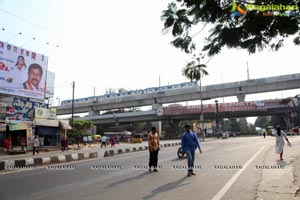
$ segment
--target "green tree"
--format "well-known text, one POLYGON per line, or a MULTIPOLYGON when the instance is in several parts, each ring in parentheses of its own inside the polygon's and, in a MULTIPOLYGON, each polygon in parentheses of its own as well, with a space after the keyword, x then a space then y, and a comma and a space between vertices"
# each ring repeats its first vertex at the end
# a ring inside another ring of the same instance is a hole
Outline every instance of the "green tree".
MULTIPOLYGON (((243 2, 236 3, 232 1, 210 0, 173 0, 162 13, 161 18, 164 23, 164 31, 171 31, 174 39, 170 44, 188 53, 192 53, 196 48, 196 41, 195 36, 202 31, 204 27, 208 24, 212 26, 210 33, 206 39, 206 44, 201 50, 208 51, 208 55, 211 56, 219 53, 223 47, 234 48, 240 48, 245 49, 250 53, 254 53, 258 50, 261 50, 268 47, 277 50, 282 47, 286 38, 294 35, 294 45, 300 45, 300 19, 299 10, 295 10, 290 12, 284 11, 277 11, 277 14, 283 15, 287 14, 292 16, 270 16, 270 13, 248 9, 245 15, 235 15, 238 7, 244 9, 247 3, 243 2), (204 24, 202 30, 198 31, 199 25, 204 24)), ((253 4, 258 5, 276 4, 291 5, 296 5, 300 6, 300 0, 279 0, 275 2, 274 0, 255 0, 253 4)))
POLYGON ((240 132, 240 124, 238 120, 236 119, 230 119, 230 121, 231 131, 236 132, 240 132))
POLYGON ((250 123, 251 124, 248 124, 247 128, 248 126, 248 133, 256 133, 256 130, 255 125, 250 123))
MULTIPOLYGON (((74 119, 74 127, 72 127, 76 130, 84 130, 91 129, 93 126, 93 122, 90 120, 84 120, 74 119)), ((71 124, 71 119, 70 122, 71 124)))
POLYGON ((284 115, 275 115, 271 117, 270 125, 276 127, 277 125, 281 125, 279 126, 283 129, 286 129, 287 127, 286 128, 286 123, 284 117, 284 115))
POLYGON ((255 124, 256 127, 265 128, 267 128, 269 126, 270 122, 270 118, 265 116, 261 116, 257 118, 254 124, 255 124))
POLYGON ((205 68, 207 67, 206 65, 202 64, 196 64, 198 63, 194 60, 190 62, 184 67, 182 71, 183 76, 184 76, 192 81, 194 80, 196 81, 200 81, 200 88, 201 86, 201 78, 203 78, 203 76, 208 75, 208 73, 205 68))

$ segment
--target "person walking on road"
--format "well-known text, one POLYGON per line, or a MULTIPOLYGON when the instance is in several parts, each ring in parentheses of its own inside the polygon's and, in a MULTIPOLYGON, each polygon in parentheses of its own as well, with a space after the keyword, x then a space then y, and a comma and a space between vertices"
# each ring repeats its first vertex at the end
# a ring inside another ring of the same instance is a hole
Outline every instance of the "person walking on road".
POLYGON ((202 151, 200 145, 198 141, 197 135, 193 132, 191 130, 191 126, 189 125, 185 125, 185 131, 182 136, 181 138, 182 150, 187 156, 188 169, 188 173, 187 176, 189 177, 192 175, 196 175, 193 171, 194 166, 195 152, 195 148, 198 147, 200 153, 202 154, 202 151))
POLYGON ((280 154, 280 160, 283 160, 283 151, 285 143, 284 140, 285 139, 289 145, 289 141, 287 137, 285 132, 281 130, 280 126, 278 124, 277 129, 277 130, 274 135, 275 135, 276 139, 276 141, 275 150, 276 154, 280 154))
POLYGON ((87 140, 90 148, 92 141, 92 136, 89 135, 87 138, 87 140))
POLYGON ((37 137, 38 136, 35 136, 32 142, 33 150, 33 154, 34 156, 36 152, 38 154, 39 153, 38 149, 39 145, 39 141, 37 137))
POLYGON ((147 138, 148 142, 149 156, 149 171, 150 173, 152 169, 152 167, 154 172, 158 172, 157 168, 158 160, 158 154, 160 149, 159 145, 159 136, 157 132, 156 127, 152 127, 150 132, 148 134, 147 138))
POLYGON ((115 147, 115 136, 112 136, 111 139, 111 147, 115 147))
POLYGON ((106 149, 106 145, 107 141, 106 142, 107 138, 106 136, 102 136, 100 140, 101 140, 101 149, 104 145, 106 149))

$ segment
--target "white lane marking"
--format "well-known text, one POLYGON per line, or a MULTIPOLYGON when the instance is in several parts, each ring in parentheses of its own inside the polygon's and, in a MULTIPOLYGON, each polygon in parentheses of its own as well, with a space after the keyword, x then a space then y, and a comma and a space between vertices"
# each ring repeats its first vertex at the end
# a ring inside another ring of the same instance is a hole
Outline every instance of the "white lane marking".
POLYGON ((230 188, 237 179, 243 172, 247 167, 256 157, 265 147, 264 145, 250 160, 248 160, 246 164, 242 166, 244 167, 236 173, 225 185, 214 197, 212 200, 220 200, 224 195, 230 188))

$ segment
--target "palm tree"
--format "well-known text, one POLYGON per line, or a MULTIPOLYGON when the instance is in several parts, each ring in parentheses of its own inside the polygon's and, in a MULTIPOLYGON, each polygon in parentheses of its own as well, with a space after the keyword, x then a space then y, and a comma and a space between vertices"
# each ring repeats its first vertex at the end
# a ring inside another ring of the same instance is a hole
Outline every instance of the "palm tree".
POLYGON ((201 88, 201 77, 202 79, 204 75, 208 75, 208 73, 205 68, 207 67, 206 65, 198 63, 198 65, 194 59, 193 61, 189 62, 185 67, 182 71, 183 76, 184 76, 192 81, 191 82, 194 80, 196 81, 200 81, 200 90, 201 88))
MULTIPOLYGON (((200 57, 199 57, 194 60, 188 63, 182 71, 183 76, 184 76, 190 79, 192 83, 193 80, 198 81, 199 81, 200 94, 201 108, 201 114, 202 128, 204 125, 203 109, 202 100, 201 79, 205 74, 205 76, 209 74, 208 73, 205 68, 208 67, 204 64, 200 64, 200 57), (197 60, 198 62, 195 61, 197 60)), ((204 134, 203 137, 204 139, 204 134)))

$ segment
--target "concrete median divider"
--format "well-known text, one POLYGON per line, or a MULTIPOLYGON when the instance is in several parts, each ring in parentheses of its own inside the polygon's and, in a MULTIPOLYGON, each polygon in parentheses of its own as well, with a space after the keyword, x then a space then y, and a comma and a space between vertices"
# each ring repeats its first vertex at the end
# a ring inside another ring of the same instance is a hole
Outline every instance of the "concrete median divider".
POLYGON ((15 166, 15 160, 7 160, 3 161, 5 162, 5 167, 10 167, 15 166))
POLYGON ((26 163, 24 159, 20 159, 22 160, 15 160, 15 167, 25 167, 26 165, 26 163))
POLYGON ((78 154, 72 154, 71 157, 73 161, 75 161, 79 159, 79 158, 78 154))
POLYGON ((61 155, 63 156, 58 156, 58 161, 61 162, 66 162, 66 158, 65 155, 61 155))
MULTIPOLYGON (((140 151, 144 151, 148 150, 148 146, 139 146, 135 147, 130 148, 132 149, 128 148, 123 149, 111 150, 105 151, 103 156, 106 157, 108 157, 120 154, 134 152, 140 151)), ((160 148, 176 146, 180 143, 175 142, 177 143, 172 142, 174 143, 170 143, 160 144, 160 148)))
POLYGON ((90 153, 89 154, 89 158, 98 158, 98 152, 92 152, 90 153))
MULTIPOLYGON (((34 165, 42 165, 43 163, 43 158, 33 158, 34 162, 34 165)), ((49 162, 50 164, 50 160, 49 158, 49 162)))
POLYGON ((34 166, 34 159, 32 158, 26 158, 25 161, 25 165, 28 166, 34 166))
POLYGON ((4 170, 5 168, 5 162, 4 161, 0 161, 0 170, 4 170))
MULTIPOLYGON (((6 160, 0 161, 0 171, 8 169, 10 166, 11 168, 18 167, 35 166, 51 164, 57 164, 66 162, 70 162, 74 161, 87 159, 96 158, 100 157, 99 152, 90 152, 88 153, 75 153, 63 155, 59 155, 50 157, 37 157, 21 159, 13 160, 6 160)), ((106 157, 114 156, 115 155, 127 153, 140 151, 144 151, 148 150, 148 146, 136 146, 136 147, 121 149, 123 148, 107 150, 105 151, 103 156, 106 157)), ((179 143, 175 142, 177 143, 170 143, 160 144, 160 147, 169 147, 173 146, 180 145, 180 141, 179 143)))
POLYGON ((114 156, 115 154, 114 155, 114 150, 109 150, 109 156, 114 156))
POLYGON ((78 153, 78 160, 83 160, 84 158, 84 153, 78 153))
POLYGON ((52 156, 51 159, 51 164, 55 164, 59 163, 59 160, 57 156, 52 156))
POLYGON ((86 159, 90 158, 90 154, 88 153, 84 153, 84 159, 86 159))
POLYGON ((71 162, 72 160, 72 155, 68 154, 69 155, 65 155, 66 162, 71 162))

